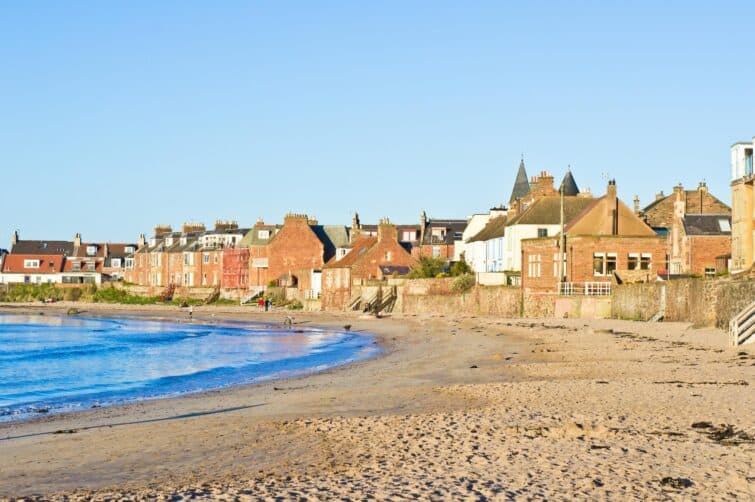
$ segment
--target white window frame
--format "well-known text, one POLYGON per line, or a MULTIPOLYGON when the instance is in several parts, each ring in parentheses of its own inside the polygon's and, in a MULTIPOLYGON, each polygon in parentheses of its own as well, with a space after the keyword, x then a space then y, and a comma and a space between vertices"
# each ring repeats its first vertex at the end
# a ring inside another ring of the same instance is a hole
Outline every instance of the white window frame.
POLYGON ((119 258, 112 258, 111 261, 111 267, 114 268, 121 268, 121 259, 119 258))
POLYGON ((652 270, 652 254, 650 253, 642 253, 640 256, 640 270, 648 270, 648 271, 652 270), (647 265, 646 267, 644 266, 647 265))
POLYGON ((38 259, 25 259, 24 262, 24 268, 40 268, 40 260, 38 259))
POLYGON ((257 237, 258 235, 258 239, 266 240, 270 238, 270 230, 258 230, 257 237))

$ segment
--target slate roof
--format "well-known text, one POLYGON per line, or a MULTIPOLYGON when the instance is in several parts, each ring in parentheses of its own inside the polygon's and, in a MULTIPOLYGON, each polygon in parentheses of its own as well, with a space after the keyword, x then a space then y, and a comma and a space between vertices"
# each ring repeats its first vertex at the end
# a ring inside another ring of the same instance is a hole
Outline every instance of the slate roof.
POLYGON ((323 225, 323 230, 336 248, 344 248, 350 246, 350 235, 349 228, 343 225, 323 225))
MULTIPOLYGON (((522 213, 511 220, 508 225, 527 224, 533 224, 554 225, 560 223, 560 196, 545 196, 535 201, 522 213)), ((596 203, 600 199, 596 199, 583 197, 564 197, 564 222, 568 223, 574 218, 591 205, 596 203)))
POLYGON ((686 214, 682 220, 686 235, 696 235, 700 236, 709 235, 731 235, 731 216, 726 214, 686 214))
POLYGON ((57 241, 35 240, 19 240, 12 247, 11 254, 27 254, 50 255, 64 255, 71 256, 74 252, 74 245, 73 241, 57 241))
POLYGON ((570 169, 568 169, 565 175, 559 188, 559 191, 563 190, 563 194, 566 196, 577 196, 579 193, 579 189, 573 176, 570 169))
POLYGON ((516 200, 525 196, 530 192, 530 187, 528 178, 523 158, 520 162, 517 174, 510 199, 509 200, 510 203, 516 201, 516 200))
POLYGON ((491 240, 491 239, 503 237, 505 234, 505 227, 507 226, 508 218, 504 214, 503 216, 498 216, 490 219, 483 229, 466 242, 475 242, 491 240))
POLYGON ((425 231, 423 244, 452 244, 457 240, 461 240, 461 235, 468 225, 467 219, 460 220, 454 219, 429 219, 425 231), (447 231, 444 239, 440 241, 433 238, 431 229, 435 227, 445 228, 447 231))
POLYGON ((281 226, 273 224, 267 225, 257 225, 248 231, 244 237, 238 243, 237 247, 245 247, 266 245, 281 226), (263 239, 259 238, 259 230, 265 230, 269 231, 269 239, 263 239))

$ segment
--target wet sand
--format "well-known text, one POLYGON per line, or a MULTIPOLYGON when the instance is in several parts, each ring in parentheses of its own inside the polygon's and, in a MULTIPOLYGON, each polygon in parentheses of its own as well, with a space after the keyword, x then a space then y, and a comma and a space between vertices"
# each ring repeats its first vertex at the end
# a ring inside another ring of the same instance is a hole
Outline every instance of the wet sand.
MULTIPOLYGON (((0 496, 35 496, 48 499, 173 499, 185 498, 266 499, 473 499, 583 499, 752 498, 755 494, 755 392, 755 347, 727 349, 725 335, 716 329, 692 329, 687 324, 568 320, 510 320, 487 317, 394 316, 378 320, 347 314, 294 313, 296 320, 374 332, 386 351, 382 357, 315 375, 116 407, 0 425, 0 496)), ((201 322, 223 319, 280 320, 289 312, 264 315, 252 307, 199 308, 193 314, 201 322)), ((87 313, 176 319, 186 315, 175 307, 81 307, 87 313)), ((66 306, 44 307, 49 312, 66 306)))

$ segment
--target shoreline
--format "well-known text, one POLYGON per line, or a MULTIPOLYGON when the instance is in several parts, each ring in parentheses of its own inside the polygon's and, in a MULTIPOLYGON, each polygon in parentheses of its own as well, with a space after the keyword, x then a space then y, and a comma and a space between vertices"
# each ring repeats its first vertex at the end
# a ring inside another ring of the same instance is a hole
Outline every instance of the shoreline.
MULTIPOLYGON (((385 351, 378 357, 315 374, 181 396, 0 425, 0 496, 35 496, 46 499, 222 497, 353 498, 572 498, 698 498, 750 496, 755 486, 752 470, 755 398, 748 385, 755 384, 755 347, 727 349, 723 332, 676 323, 652 324, 627 321, 564 319, 501 319, 493 317, 396 316, 366 320, 350 313, 295 313, 296 318, 326 325, 351 324, 374 334, 385 351), (731 424, 735 436, 721 441, 710 439, 721 424, 731 424), (710 422, 712 429, 692 429, 692 422, 710 422)), ((193 311, 196 317, 281 320, 288 312, 265 316, 234 307, 204 307, 193 311)), ((138 315, 173 315, 166 310, 150 308, 138 315)))
POLYGON ((330 371, 337 368, 355 364, 379 357, 385 352, 376 335, 362 330, 346 330, 344 325, 329 325, 315 324, 308 321, 296 322, 291 327, 282 322, 273 322, 270 318, 256 320, 246 319, 234 319, 197 316, 189 319, 182 317, 174 319, 166 314, 156 315, 142 311, 134 312, 128 310, 123 312, 105 308, 84 309, 74 316, 68 315, 65 307, 50 308, 29 306, 21 309, 7 309, 0 305, 0 315, 11 315, 36 317, 44 314, 48 317, 67 319, 106 319, 141 320, 164 323, 169 323, 173 325, 218 326, 233 328, 252 327, 272 332, 280 331, 301 330, 307 332, 327 331, 348 333, 364 337, 362 350, 370 350, 370 355, 352 357, 328 364, 324 367, 313 366, 257 376, 246 382, 229 383, 214 387, 210 387, 182 392, 117 398, 88 406, 67 407, 63 406, 57 411, 43 403, 44 412, 34 412, 35 406, 28 407, 30 411, 19 413, 18 417, 0 421, 0 425, 34 421, 42 418, 64 415, 73 415, 92 409, 115 407, 162 399, 177 399, 192 395, 200 396, 209 392, 238 387, 259 385, 264 383, 290 380, 330 371))

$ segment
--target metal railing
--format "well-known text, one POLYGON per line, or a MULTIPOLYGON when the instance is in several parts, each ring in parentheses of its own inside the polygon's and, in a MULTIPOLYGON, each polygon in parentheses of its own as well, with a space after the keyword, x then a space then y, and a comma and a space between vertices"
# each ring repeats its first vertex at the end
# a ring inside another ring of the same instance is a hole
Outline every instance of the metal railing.
POLYGON ((558 294, 562 296, 575 296, 579 295, 588 296, 607 296, 611 295, 611 282, 562 282, 558 284, 558 294))

